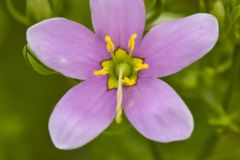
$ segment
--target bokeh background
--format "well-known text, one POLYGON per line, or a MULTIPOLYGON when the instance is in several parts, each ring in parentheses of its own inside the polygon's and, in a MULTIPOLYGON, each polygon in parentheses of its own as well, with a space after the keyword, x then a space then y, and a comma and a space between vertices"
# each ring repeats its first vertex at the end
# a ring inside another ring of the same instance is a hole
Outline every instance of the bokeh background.
POLYGON ((97 160, 101 159, 108 160, 220 160, 240 160, 240 117, 239 113, 240 109, 240 43, 239 39, 240 31, 240 9, 240 0, 145 0, 147 15, 147 21, 146 32, 153 25, 166 21, 200 12, 212 13, 218 18, 220 26, 220 36, 217 45, 207 56, 180 72, 163 79, 175 89, 188 105, 194 117, 195 127, 192 137, 185 141, 169 143, 168 144, 151 142, 135 131, 125 118, 121 126, 114 123, 103 133, 97 138, 88 144, 78 149, 70 151, 64 151, 56 149, 51 142, 48 132, 48 119, 55 105, 68 89, 78 83, 59 74, 54 74, 32 58, 23 53, 23 48, 26 43, 26 28, 44 19, 57 16, 65 17, 78 22, 92 29, 89 6, 89 0, 0 0, 0 160, 47 160, 51 159, 64 160, 97 160))

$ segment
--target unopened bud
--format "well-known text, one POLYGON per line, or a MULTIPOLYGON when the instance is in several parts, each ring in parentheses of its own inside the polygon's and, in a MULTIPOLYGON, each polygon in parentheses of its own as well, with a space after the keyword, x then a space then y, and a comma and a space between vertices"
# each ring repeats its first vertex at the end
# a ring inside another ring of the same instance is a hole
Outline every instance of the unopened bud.
POLYGON ((222 28, 224 24, 225 18, 225 9, 223 4, 222 1, 218 0, 213 4, 212 8, 211 13, 216 16, 219 22, 220 26, 220 28, 222 28))
POLYGON ((35 22, 41 21, 41 20, 52 17, 53 15, 49 0, 27 0, 26 5, 27 5, 26 8, 26 14, 30 21, 35 22))

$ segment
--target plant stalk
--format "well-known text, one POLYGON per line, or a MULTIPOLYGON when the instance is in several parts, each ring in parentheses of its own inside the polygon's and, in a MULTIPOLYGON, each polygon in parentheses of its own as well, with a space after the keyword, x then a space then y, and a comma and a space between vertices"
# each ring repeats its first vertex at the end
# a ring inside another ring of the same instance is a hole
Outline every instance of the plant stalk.
MULTIPOLYGON (((225 112, 229 112, 229 107, 233 96, 233 92, 237 84, 239 78, 240 62, 240 44, 236 44, 233 52, 232 59, 232 65, 230 71, 230 78, 228 86, 226 90, 225 97, 222 104, 223 108, 223 109, 225 112)), ((198 160, 207 160, 212 156, 217 145, 220 139, 219 134, 215 133, 217 132, 212 132, 208 139, 207 140, 206 144, 207 144, 202 150, 199 155, 198 160)))

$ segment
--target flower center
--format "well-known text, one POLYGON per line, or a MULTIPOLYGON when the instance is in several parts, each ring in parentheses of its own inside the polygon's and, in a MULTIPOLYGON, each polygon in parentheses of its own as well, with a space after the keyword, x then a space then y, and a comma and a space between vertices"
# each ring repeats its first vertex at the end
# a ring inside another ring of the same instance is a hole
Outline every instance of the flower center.
POLYGON ((133 34, 129 40, 128 45, 130 51, 129 53, 125 50, 119 47, 116 51, 110 36, 105 36, 105 40, 107 44, 107 49, 111 54, 112 58, 110 59, 105 60, 101 62, 102 69, 97 71, 94 71, 94 75, 98 76, 101 75, 108 75, 108 89, 117 89, 118 87, 118 83, 119 79, 120 69, 123 68, 122 79, 119 80, 123 82, 121 82, 124 87, 129 87, 134 85, 137 83, 138 75, 141 70, 149 68, 149 65, 144 63, 143 59, 136 57, 132 57, 132 53, 135 47, 135 40, 137 36, 136 34, 133 34))
POLYGON ((115 47, 112 41, 110 36, 105 36, 105 40, 107 44, 107 49, 108 51, 111 55, 111 59, 108 59, 101 62, 102 69, 100 70, 94 71, 94 75, 97 76, 104 75, 108 75, 108 80, 107 85, 109 90, 112 89, 118 89, 117 92, 117 102, 116 115, 116 119, 117 123, 121 123, 122 107, 122 86, 127 87, 133 86, 137 83, 138 75, 141 70, 149 68, 149 65, 144 63, 144 59, 136 57, 132 57, 132 52, 134 51, 135 47, 135 39, 137 38, 137 34, 133 34, 130 38, 128 43, 129 51, 129 52, 121 48, 119 48, 115 50, 115 47))
POLYGON ((103 75, 108 74, 108 89, 111 89, 118 88, 118 84, 120 72, 121 68, 122 70, 123 68, 122 79, 119 80, 122 81, 124 87, 127 87, 135 85, 137 81, 138 75, 140 70, 139 66, 143 66, 143 60, 140 58, 135 58, 131 57, 131 55, 124 50, 120 48, 113 54, 113 55, 112 59, 108 60, 105 60, 101 62, 102 69, 93 73, 96 75, 103 75))
POLYGON ((126 63, 119 63, 121 64, 117 64, 115 67, 115 71, 116 75, 119 75, 120 73, 121 68, 124 68, 123 73, 123 77, 129 77, 131 75, 132 71, 132 66, 130 64, 126 63))

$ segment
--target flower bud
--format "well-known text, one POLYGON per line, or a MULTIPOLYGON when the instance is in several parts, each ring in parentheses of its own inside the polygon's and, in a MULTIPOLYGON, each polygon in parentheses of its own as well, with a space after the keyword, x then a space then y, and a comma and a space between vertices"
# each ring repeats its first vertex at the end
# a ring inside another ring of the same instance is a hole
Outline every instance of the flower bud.
POLYGON ((49 0, 27 0, 26 5, 26 14, 30 21, 37 22, 42 20, 48 18, 52 17, 53 15, 49 0))
POLYGON ((30 68, 31 68, 38 73, 44 75, 50 75, 55 73, 57 72, 47 67, 39 61, 31 50, 28 46, 29 45, 25 45, 23 49, 23 54, 25 61, 30 68))
POLYGON ((12 0, 7 0, 6 5, 7 3, 7 8, 11 15, 18 21, 22 23, 27 26, 33 24, 42 20, 56 16, 62 11, 63 7, 63 1, 49 0, 26 0, 26 13, 24 14, 18 11, 15 6, 17 4, 13 4, 14 1, 12 0))
POLYGON ((219 22, 220 26, 220 28, 222 28, 224 24, 225 16, 225 9, 223 4, 222 1, 218 0, 216 1, 215 1, 212 7, 211 13, 216 16, 219 22))
POLYGON ((204 0, 199 0, 199 8, 201 12, 207 12, 207 8, 206 4, 204 0))

